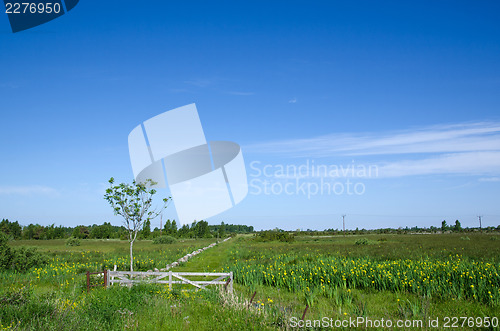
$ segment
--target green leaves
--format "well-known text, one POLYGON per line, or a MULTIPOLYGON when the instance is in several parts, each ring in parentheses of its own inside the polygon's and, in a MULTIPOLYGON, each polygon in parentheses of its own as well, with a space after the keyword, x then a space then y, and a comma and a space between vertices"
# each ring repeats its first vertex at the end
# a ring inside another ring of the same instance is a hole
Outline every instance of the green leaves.
POLYGON ((114 179, 112 176, 109 181, 110 187, 106 191, 104 198, 112 207, 115 215, 119 215, 125 218, 123 222, 129 233, 129 239, 131 246, 131 271, 133 262, 132 251, 132 247, 138 232, 143 226, 144 222, 149 221, 160 215, 161 211, 167 207, 167 203, 170 198, 164 198, 162 207, 158 209, 151 209, 153 201, 153 196, 157 191, 153 189, 148 190, 148 187, 154 186, 156 183, 150 179, 146 179, 145 183, 133 181, 132 184, 121 183, 114 186, 114 179))

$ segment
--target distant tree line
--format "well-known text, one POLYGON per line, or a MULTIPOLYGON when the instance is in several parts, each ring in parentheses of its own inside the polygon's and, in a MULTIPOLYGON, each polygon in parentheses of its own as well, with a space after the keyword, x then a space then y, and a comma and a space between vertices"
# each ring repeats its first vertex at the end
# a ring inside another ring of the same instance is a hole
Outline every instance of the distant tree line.
MULTIPOLYGON (((47 226, 36 224, 30 224, 26 226, 22 226, 16 221, 12 222, 7 219, 3 219, 0 223, 0 232, 12 239, 37 240, 62 239, 73 237, 81 239, 127 239, 128 232, 124 226, 115 226, 106 221, 101 225, 94 224, 90 226, 80 225, 73 227, 55 226, 54 224, 47 226)), ((162 235, 168 235, 177 238, 223 238, 229 235, 239 233, 250 233, 254 231, 254 226, 226 224, 222 221, 220 225, 210 225, 205 221, 194 222, 189 225, 183 225, 179 229, 175 220, 167 220, 162 229, 157 228, 151 229, 151 225, 149 221, 145 222, 140 233, 140 239, 153 239, 162 235)))
POLYGON ((242 233, 250 233, 254 231, 254 226, 240 225, 226 224, 222 221, 220 225, 209 225, 207 221, 202 220, 198 222, 194 221, 191 225, 186 224, 179 228, 175 220, 170 220, 168 219, 162 229, 156 228, 151 232, 150 225, 151 224, 145 223, 141 234, 142 238, 154 238, 162 235, 166 235, 178 238, 210 238, 214 237, 223 238, 229 236, 227 235, 242 233))
MULTIPOLYGON (((346 235, 369 234, 397 234, 420 233, 450 233, 454 232, 459 233, 467 233, 483 231, 484 232, 500 232, 500 225, 496 227, 491 226, 482 228, 476 227, 470 227, 462 228, 460 221, 456 220, 453 225, 448 225, 446 221, 442 220, 441 227, 430 226, 429 228, 416 226, 412 227, 408 227, 371 229, 362 229, 356 228, 355 230, 349 229, 345 231, 346 235)), ((344 235, 344 230, 330 228, 323 230, 311 230, 313 229, 301 230, 291 231, 301 235, 344 235)))

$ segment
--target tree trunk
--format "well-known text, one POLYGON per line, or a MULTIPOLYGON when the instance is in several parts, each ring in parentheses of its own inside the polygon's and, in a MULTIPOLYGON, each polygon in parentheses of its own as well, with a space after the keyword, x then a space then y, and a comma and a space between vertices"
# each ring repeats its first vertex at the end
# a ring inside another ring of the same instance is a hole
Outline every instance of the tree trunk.
POLYGON ((133 269, 133 245, 134 241, 132 239, 130 242, 130 270, 132 273, 133 269))

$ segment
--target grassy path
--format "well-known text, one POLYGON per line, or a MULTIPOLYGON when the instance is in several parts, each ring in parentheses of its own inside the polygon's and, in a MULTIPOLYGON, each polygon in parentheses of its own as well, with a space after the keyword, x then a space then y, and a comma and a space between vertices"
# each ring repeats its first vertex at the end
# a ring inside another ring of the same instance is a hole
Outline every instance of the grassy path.
POLYGON ((176 272, 220 272, 220 270, 225 264, 229 258, 229 252, 234 246, 236 242, 236 238, 233 238, 225 242, 221 242, 215 246, 197 255, 186 262, 177 267, 171 269, 176 272))

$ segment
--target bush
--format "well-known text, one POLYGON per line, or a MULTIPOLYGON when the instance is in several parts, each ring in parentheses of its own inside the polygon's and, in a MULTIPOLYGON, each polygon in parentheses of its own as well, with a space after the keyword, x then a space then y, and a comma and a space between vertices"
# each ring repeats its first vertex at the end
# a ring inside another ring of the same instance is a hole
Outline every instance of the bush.
POLYGON ((360 238, 362 239, 358 239, 355 243, 357 245, 366 245, 368 244, 368 240, 365 238, 360 238))
POLYGON ((80 239, 73 237, 71 237, 66 240, 66 245, 69 246, 80 246, 81 242, 80 243, 80 239))
POLYGON ((48 257, 44 254, 37 252, 36 248, 30 248, 22 247, 18 249, 14 250, 13 249, 14 255, 12 266, 12 269, 18 272, 25 272, 34 267, 40 267, 48 263, 48 257))
POLYGON ((461 240, 468 240, 466 241, 470 240, 470 238, 466 236, 464 237, 460 237, 461 240))
POLYGON ((173 244, 173 243, 177 242, 177 239, 173 237, 164 235, 153 239, 153 244, 173 244))
POLYGON ((7 235, 1 232, 0 233, 0 270, 4 270, 9 269, 12 263, 13 257, 13 253, 12 249, 8 245, 8 239, 7 235))
POLYGON ((266 231, 261 231, 256 234, 256 238, 254 238, 258 241, 273 241, 290 242, 294 241, 294 235, 290 233, 282 231, 270 230, 266 231))
POLYGON ((42 266, 48 262, 48 257, 38 252, 37 252, 35 248, 28 248, 22 247, 18 249, 12 249, 8 244, 8 239, 6 235, 0 232, 0 270, 13 270, 19 272, 24 272, 28 271, 31 267, 38 267, 42 266))

